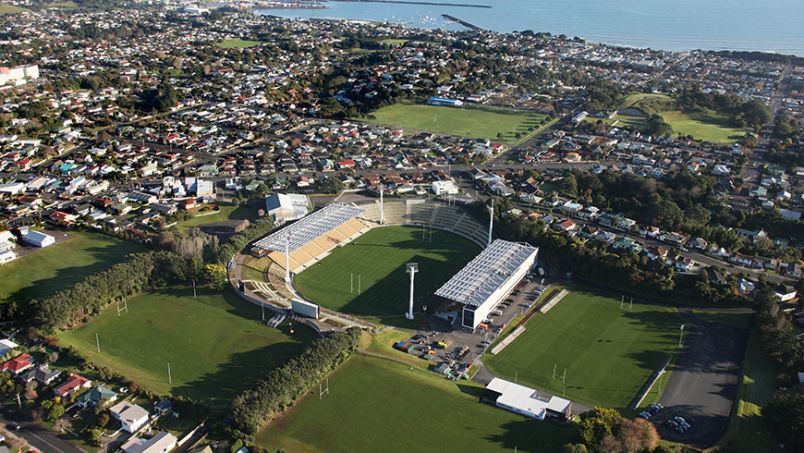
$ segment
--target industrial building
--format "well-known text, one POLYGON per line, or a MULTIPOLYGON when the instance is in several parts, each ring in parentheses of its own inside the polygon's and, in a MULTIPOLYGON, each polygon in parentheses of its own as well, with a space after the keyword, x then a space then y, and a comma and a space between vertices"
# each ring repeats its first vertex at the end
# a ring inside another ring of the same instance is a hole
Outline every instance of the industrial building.
POLYGON ((530 271, 536 263, 538 248, 522 243, 517 243, 497 239, 437 291, 436 295, 464 305, 460 319, 462 327, 474 330, 486 319, 530 271))

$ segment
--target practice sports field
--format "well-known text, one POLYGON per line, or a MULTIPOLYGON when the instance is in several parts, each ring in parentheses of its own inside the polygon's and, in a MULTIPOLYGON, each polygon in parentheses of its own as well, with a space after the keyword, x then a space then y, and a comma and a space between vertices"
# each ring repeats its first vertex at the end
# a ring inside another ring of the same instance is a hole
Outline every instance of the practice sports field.
POLYGON ((263 43, 261 41, 247 40, 237 38, 232 39, 225 39, 217 43, 216 46, 226 49, 240 49, 254 47, 263 43))
POLYGON ((12 5, 0 4, 0 16, 8 14, 8 15, 20 13, 30 11, 29 9, 12 5))
MULTIPOLYGON (((83 232, 69 232, 70 238, 47 248, 33 250, 27 255, 0 267, 0 302, 14 300, 21 308, 31 300, 45 298, 82 280, 86 275, 104 270, 112 265, 125 260, 127 254, 146 251, 144 247, 132 242, 119 240, 99 233, 83 232)), ((57 240, 61 240, 64 233, 56 232, 57 240)))
POLYGON ((319 400, 318 387, 296 406, 271 424, 256 438, 258 444, 272 451, 280 450, 299 452, 349 451, 418 452, 424 451, 469 452, 527 451, 560 452, 563 445, 571 440, 572 430, 568 427, 540 422, 479 402, 478 397, 481 389, 470 383, 456 383, 427 372, 383 359, 357 355, 352 358, 329 378, 330 393, 319 400))
POLYGON ((290 336, 288 322, 283 323, 280 329, 269 328, 260 322, 261 313, 258 307, 250 305, 227 289, 223 294, 200 287, 198 299, 192 299, 192 288, 180 287, 142 295, 128 300, 128 311, 118 316, 116 305, 112 306, 83 327, 60 334, 60 344, 67 346, 73 346, 94 363, 117 371, 138 383, 157 392, 190 397, 209 402, 217 408, 229 404, 231 398, 253 385, 271 369, 300 353, 313 337, 309 328, 296 328, 294 334, 290 336), (171 367, 172 385, 168 380, 167 364, 171 367), (100 344, 100 355, 96 348, 96 333, 100 344))
POLYGON ((294 284, 304 297, 327 308, 372 318, 388 323, 404 320, 403 314, 407 311, 409 294, 409 276, 404 269, 407 262, 418 262, 420 271, 415 276, 414 311, 422 311, 422 304, 429 304, 432 309, 436 301, 433 293, 469 261, 480 252, 479 247, 471 241, 455 234, 439 230, 429 230, 422 240, 422 229, 414 227, 379 227, 371 230, 346 246, 335 248, 329 256, 294 277, 294 284))
POLYGON ((537 113, 494 111, 475 108, 458 108, 417 104, 409 104, 400 103, 383 107, 372 113, 372 117, 366 121, 373 123, 402 128, 470 138, 482 138, 504 143, 514 143, 523 139, 528 135, 538 131, 545 116, 537 113), (517 138, 515 133, 521 133, 521 138, 517 138), (498 133, 502 134, 500 138, 496 137, 498 133), (531 132, 530 127, 535 128, 531 132))
POLYGON ((546 314, 535 314, 525 326, 527 330, 497 356, 487 355, 484 361, 496 374, 561 395, 565 388, 561 379, 566 368, 566 397, 590 404, 621 408, 626 408, 649 377, 677 348, 681 320, 673 307, 635 303, 630 311, 627 297, 624 309, 620 310, 620 299, 599 294, 579 286, 571 286, 569 294, 546 314), (556 379, 552 378, 555 365, 556 379))

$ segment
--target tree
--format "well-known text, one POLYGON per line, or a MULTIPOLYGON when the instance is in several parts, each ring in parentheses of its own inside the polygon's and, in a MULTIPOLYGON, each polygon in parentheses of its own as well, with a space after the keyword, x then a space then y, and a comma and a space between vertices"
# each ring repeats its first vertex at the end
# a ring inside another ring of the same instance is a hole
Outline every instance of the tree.
POLYGON ((653 424, 642 418, 638 418, 633 420, 624 419, 618 438, 622 441, 623 450, 627 453, 636 453, 642 451, 652 451, 658 444, 659 440, 659 436, 653 424))
POLYGON ((32 401, 34 400, 39 396, 36 390, 38 383, 34 380, 27 382, 25 386, 24 396, 27 401, 32 401))
POLYGON ((54 430, 60 433, 63 433, 71 429, 72 429, 72 424, 68 419, 64 418, 59 418, 61 419, 56 420, 53 426, 54 430))
POLYGON ((563 449, 563 453, 588 453, 588 450, 585 444, 566 444, 563 449))
POLYGON ((220 290, 225 288, 228 280, 225 266, 221 264, 207 264, 204 268, 204 276, 205 280, 213 289, 220 290))
POLYGON ((606 437, 614 435, 619 429, 622 424, 623 418, 615 409, 600 407, 596 407, 592 410, 584 415, 580 424, 580 435, 585 445, 594 447, 601 444, 606 437))
POLYGON ((785 444, 785 449, 791 451, 804 451, 804 388, 797 387, 778 391, 771 402, 763 409, 762 414, 765 424, 770 432, 785 444))

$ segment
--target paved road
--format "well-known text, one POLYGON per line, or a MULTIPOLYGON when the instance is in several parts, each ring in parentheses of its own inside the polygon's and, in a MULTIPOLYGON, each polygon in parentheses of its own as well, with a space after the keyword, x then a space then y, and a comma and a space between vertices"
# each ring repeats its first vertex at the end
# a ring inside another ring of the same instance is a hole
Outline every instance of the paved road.
POLYGON ((690 309, 681 309, 681 315, 686 324, 685 348, 676 361, 675 367, 659 402, 665 406, 665 410, 653 419, 663 439, 684 443, 697 448, 706 448, 716 443, 723 435, 728 425, 733 403, 736 397, 740 376, 740 368, 747 341, 748 331, 730 326, 703 321, 693 315, 690 309), (680 434, 665 426, 664 421, 678 414, 692 420, 692 426, 688 432, 680 434))
POLYGON ((37 449, 41 452, 54 453, 82 453, 85 451, 78 448, 59 438, 53 433, 40 427, 32 422, 17 421, 13 416, 8 415, 8 410, 6 409, 0 418, 0 422, 8 424, 10 421, 14 421, 20 425, 20 429, 15 431, 14 434, 25 439, 29 444, 37 449))

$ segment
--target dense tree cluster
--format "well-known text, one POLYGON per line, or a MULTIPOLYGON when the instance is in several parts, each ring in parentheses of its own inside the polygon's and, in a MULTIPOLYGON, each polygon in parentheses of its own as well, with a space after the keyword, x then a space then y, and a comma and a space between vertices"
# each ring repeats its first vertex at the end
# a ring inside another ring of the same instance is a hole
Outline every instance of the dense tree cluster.
POLYGON ((804 350, 795 335, 790 315, 781 309, 779 302, 769 290, 763 289, 757 296, 755 300, 756 308, 756 323, 758 327, 763 348, 774 360, 782 371, 781 377, 783 381, 792 382, 794 373, 804 364, 804 350))
POLYGON ((768 430, 775 436, 784 443, 785 450, 792 451, 804 451, 804 388, 799 386, 788 389, 778 390, 772 401, 762 410, 763 418, 768 430))
POLYGON ((82 323, 99 313, 106 306, 118 299, 135 295, 145 290, 158 288, 183 281, 196 270, 191 268, 192 262, 172 253, 163 251, 134 254, 129 261, 116 264, 105 271, 90 275, 70 288, 61 291, 46 299, 40 301, 36 300, 31 301, 36 325, 45 331, 51 331, 73 327, 82 323))
POLYGON ((712 110, 730 115, 739 127, 750 127, 757 130, 770 121, 771 117, 770 111, 766 105, 760 101, 755 100, 745 101, 738 96, 731 94, 723 94, 716 92, 709 92, 705 93, 696 89, 681 93, 676 102, 678 107, 685 111, 691 112, 703 110, 712 110))
POLYGON ((359 328, 352 328, 346 332, 333 334, 316 340, 299 356, 290 360, 282 366, 272 370, 252 389, 236 397, 231 406, 231 424, 235 437, 248 438, 257 433, 262 426, 277 414, 292 406, 296 401, 308 392, 310 388, 347 359, 357 348, 361 332, 359 328))
POLYGON ((583 415, 579 427, 582 444, 569 445, 565 448, 565 452, 583 452, 587 451, 605 453, 625 453, 652 452, 658 447, 659 437, 653 424, 646 420, 639 418, 633 420, 622 417, 618 411, 608 408, 597 407, 583 415))
POLYGON ((223 244, 218 246, 213 243, 211 253, 211 261, 219 263, 226 263, 238 252, 242 250, 253 241, 267 234, 272 231, 274 227, 274 223, 272 218, 266 216, 253 223, 243 231, 232 236, 223 244))

